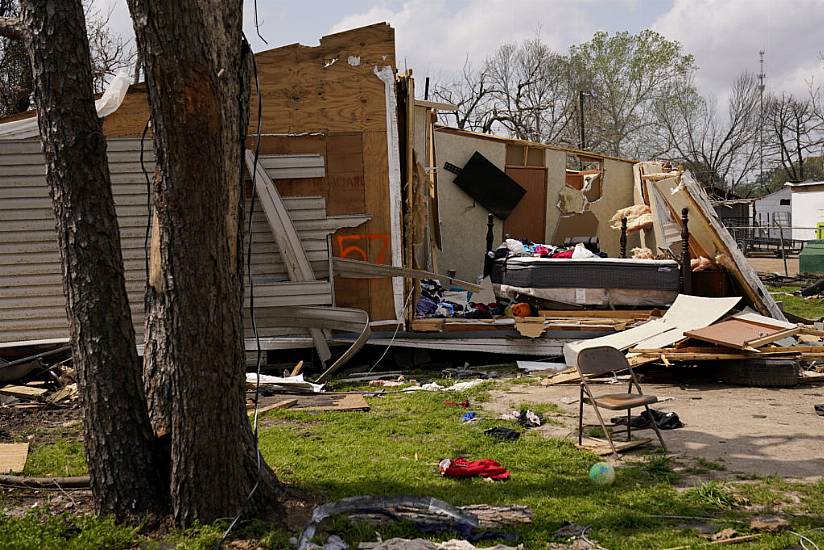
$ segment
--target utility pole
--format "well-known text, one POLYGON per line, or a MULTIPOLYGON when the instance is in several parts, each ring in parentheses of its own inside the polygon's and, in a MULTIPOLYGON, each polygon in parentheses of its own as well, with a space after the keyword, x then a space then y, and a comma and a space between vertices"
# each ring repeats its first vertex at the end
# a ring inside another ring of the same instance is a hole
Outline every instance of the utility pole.
POLYGON ((765 186, 764 177, 764 95, 765 87, 764 58, 765 50, 759 50, 760 62, 760 72, 758 76, 759 82, 759 91, 760 95, 759 100, 760 109, 759 128, 759 150, 760 172, 759 181, 760 179, 760 185, 765 186))
POLYGON ((584 97, 585 93, 582 89, 579 93, 579 107, 580 129, 580 149, 585 150, 586 148, 585 136, 584 115, 584 97))

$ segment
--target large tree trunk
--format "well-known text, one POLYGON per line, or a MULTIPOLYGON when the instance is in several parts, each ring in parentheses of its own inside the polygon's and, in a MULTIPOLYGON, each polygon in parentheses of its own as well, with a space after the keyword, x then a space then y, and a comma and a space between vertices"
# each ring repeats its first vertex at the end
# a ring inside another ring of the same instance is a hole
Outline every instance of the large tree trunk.
POLYGON ((260 483, 250 504, 253 513, 278 511, 279 484, 265 463, 259 468, 253 435, 244 406, 245 362, 242 315, 243 294, 242 219, 242 149, 248 121, 249 74, 242 47, 242 0, 199 0, 182 4, 172 0, 129 0, 151 104, 157 171, 153 189, 153 220, 149 285, 147 292, 147 331, 144 376, 154 432, 169 439, 172 508, 177 522, 184 526, 235 515, 260 476, 260 483))
POLYGON ((23 2, 25 35, 34 75, 36 105, 47 165, 47 178, 55 216, 74 361, 78 376, 87 460, 97 511, 123 519, 163 511, 165 501, 154 465, 152 446, 153 439, 145 404, 140 365, 125 284, 119 234, 106 155, 106 143, 95 111, 88 39, 86 35, 83 7, 80 0, 27 0, 23 2))

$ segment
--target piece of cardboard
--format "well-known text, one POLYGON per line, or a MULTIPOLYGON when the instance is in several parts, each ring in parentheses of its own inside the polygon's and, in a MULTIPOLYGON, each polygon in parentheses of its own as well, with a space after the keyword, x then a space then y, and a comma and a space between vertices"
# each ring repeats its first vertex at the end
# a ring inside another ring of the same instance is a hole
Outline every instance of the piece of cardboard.
POLYGON ((29 443, 4 443, 0 445, 0 474, 18 473, 23 471, 27 459, 29 443))

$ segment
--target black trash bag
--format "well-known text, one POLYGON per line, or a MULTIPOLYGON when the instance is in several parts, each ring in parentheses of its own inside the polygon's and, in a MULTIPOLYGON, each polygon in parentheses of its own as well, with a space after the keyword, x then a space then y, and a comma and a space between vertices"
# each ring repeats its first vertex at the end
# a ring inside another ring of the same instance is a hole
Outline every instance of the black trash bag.
MULTIPOLYGON (((639 429, 651 428, 653 420, 659 429, 666 430, 681 428, 684 424, 680 420, 676 412, 663 412, 653 409, 649 409, 649 413, 645 410, 639 415, 630 417, 629 423, 632 428, 639 429)), ((627 416, 618 416, 611 418, 611 422, 615 425, 627 425, 627 416)))

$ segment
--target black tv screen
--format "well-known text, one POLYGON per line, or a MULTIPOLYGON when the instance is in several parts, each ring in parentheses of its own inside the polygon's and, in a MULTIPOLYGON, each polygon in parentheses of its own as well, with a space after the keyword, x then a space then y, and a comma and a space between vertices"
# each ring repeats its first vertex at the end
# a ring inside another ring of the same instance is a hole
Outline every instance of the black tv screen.
POLYGON ((506 219, 527 191, 481 154, 476 151, 456 177, 454 183, 476 201, 500 219, 506 219))

